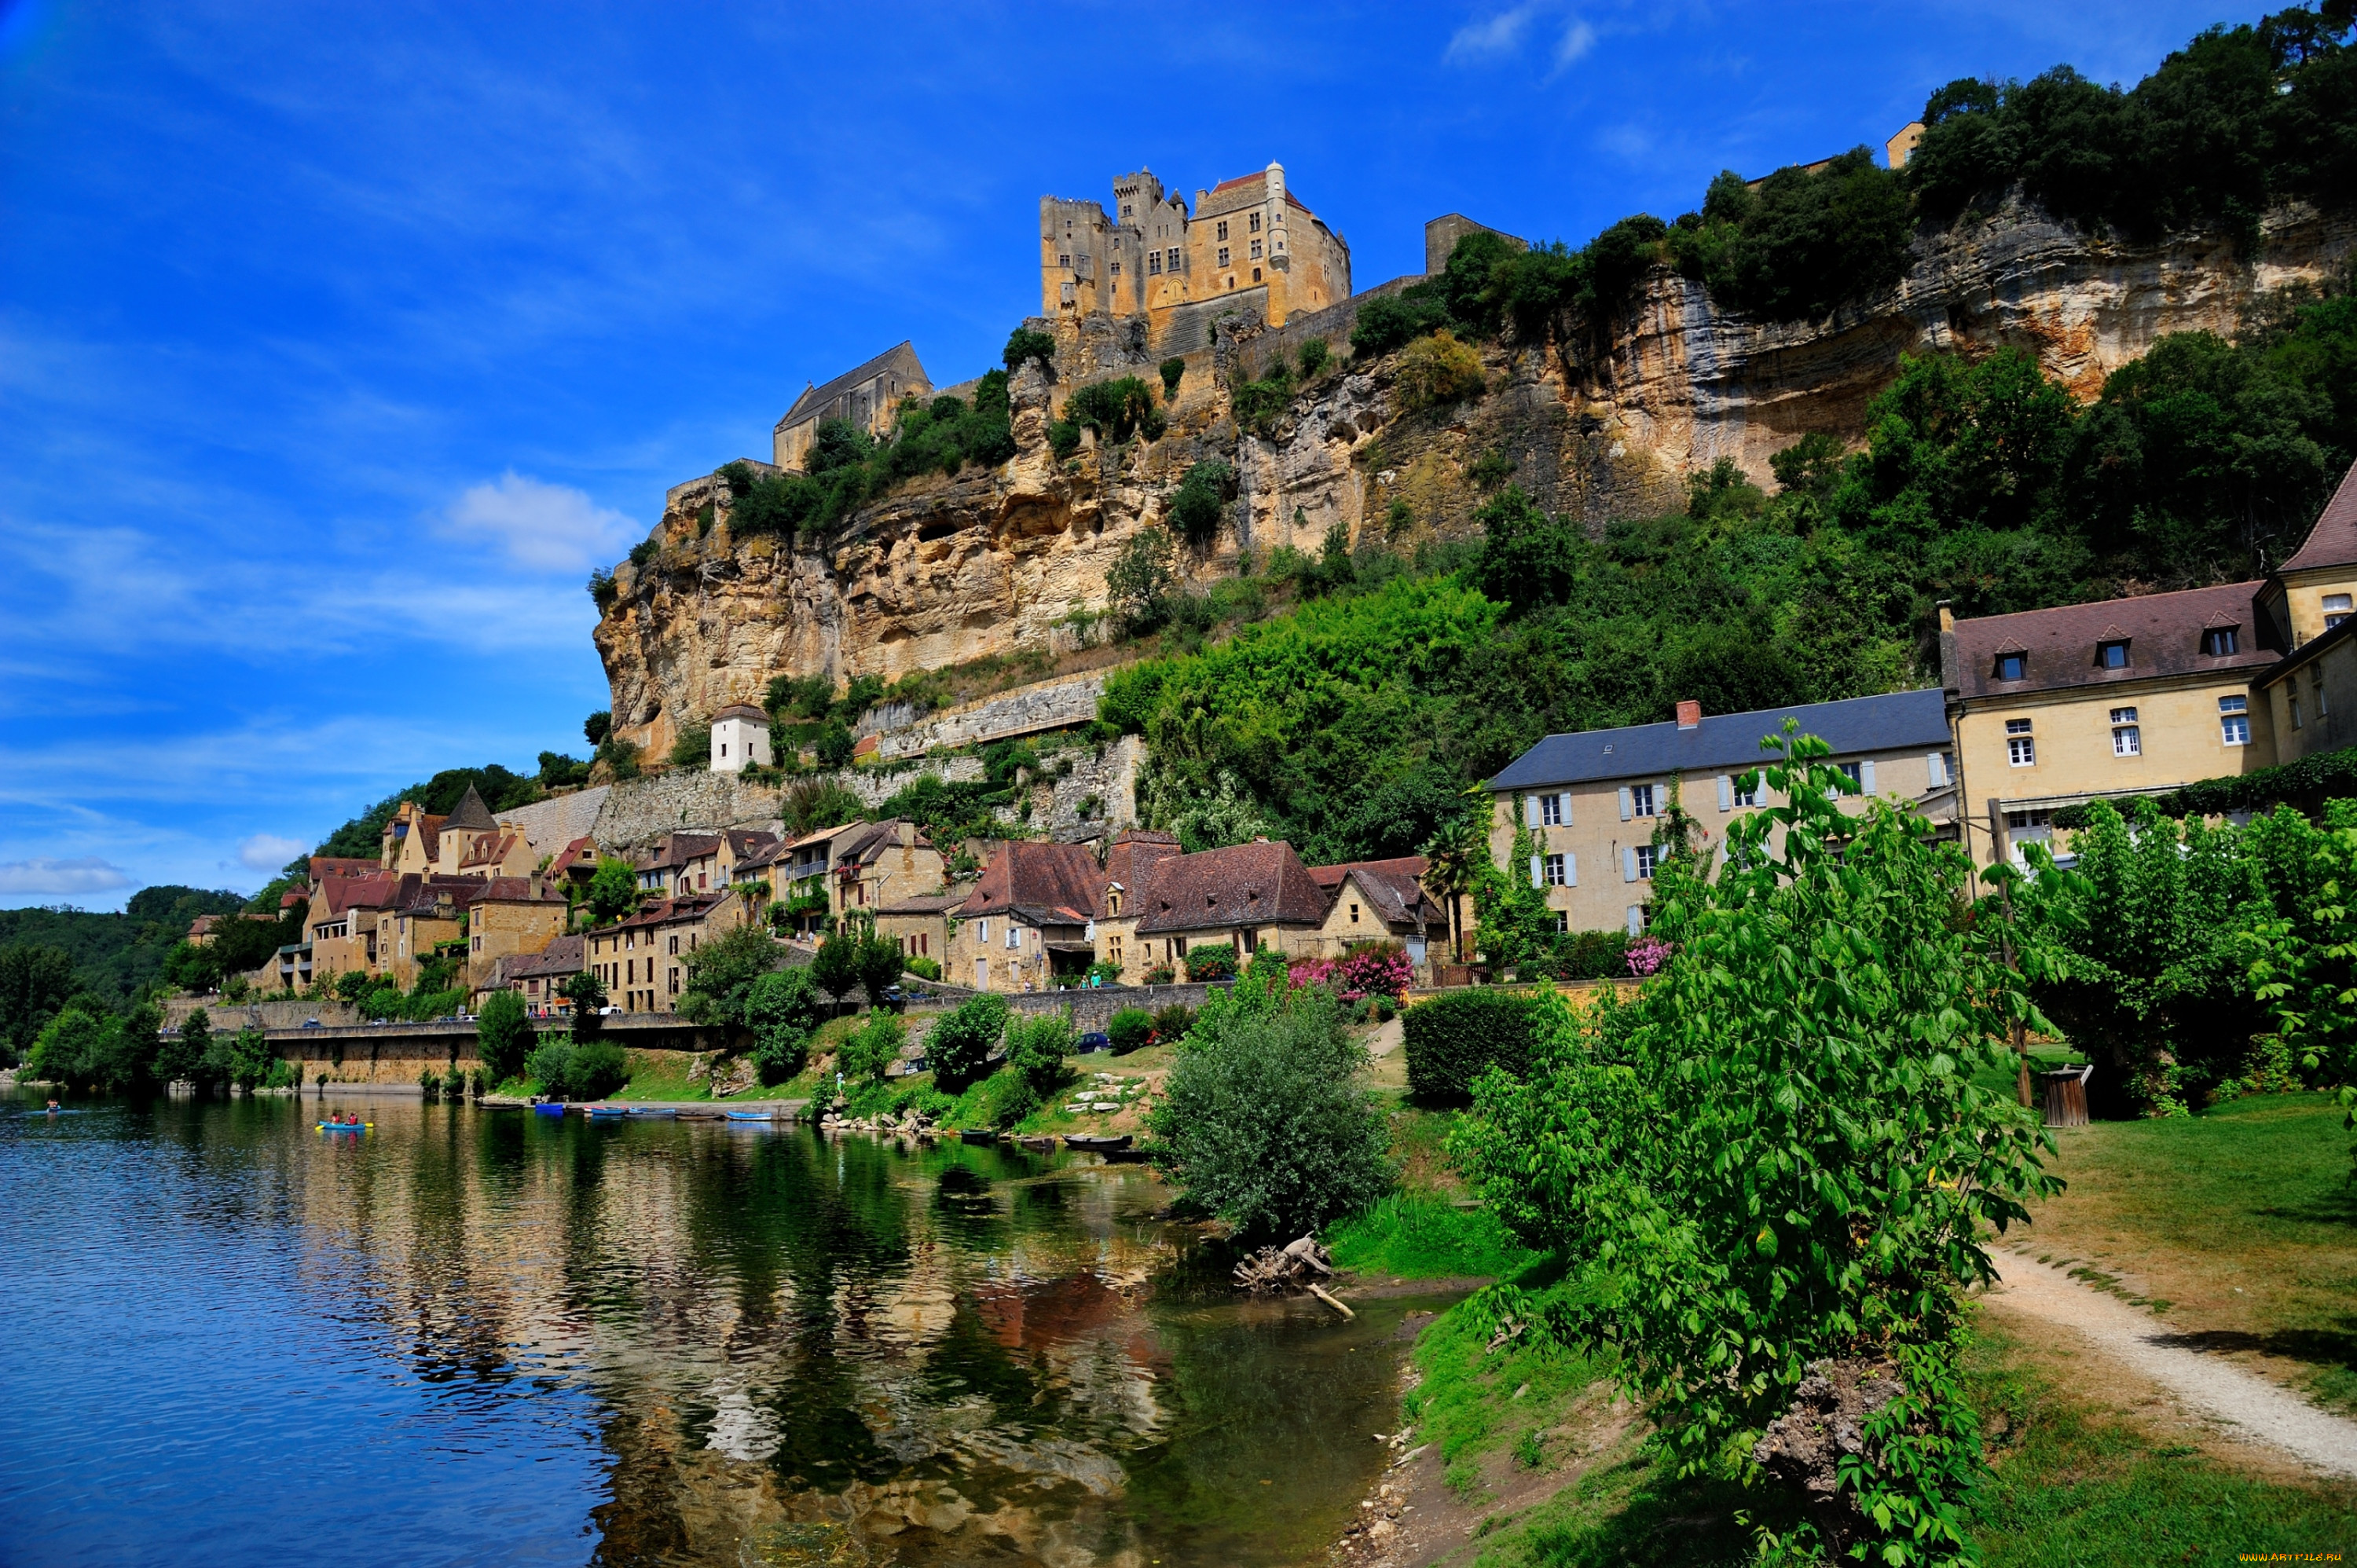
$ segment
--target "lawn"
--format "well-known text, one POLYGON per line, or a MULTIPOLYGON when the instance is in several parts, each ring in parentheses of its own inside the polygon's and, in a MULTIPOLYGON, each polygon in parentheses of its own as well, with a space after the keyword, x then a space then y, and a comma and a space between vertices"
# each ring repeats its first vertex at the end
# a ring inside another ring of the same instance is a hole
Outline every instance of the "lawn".
POLYGON ((2098 1124, 2060 1131, 2053 1169, 2070 1184, 2062 1194, 2034 1208, 2032 1224, 2013 1241, 2043 1260, 2069 1263, 2091 1283, 2140 1303, 2203 1346, 2226 1350, 2345 1411, 2357 1411, 2357 1188, 2350 1181, 2349 1135, 2328 1096, 2305 1094, 2243 1098, 2200 1116, 2098 1124))

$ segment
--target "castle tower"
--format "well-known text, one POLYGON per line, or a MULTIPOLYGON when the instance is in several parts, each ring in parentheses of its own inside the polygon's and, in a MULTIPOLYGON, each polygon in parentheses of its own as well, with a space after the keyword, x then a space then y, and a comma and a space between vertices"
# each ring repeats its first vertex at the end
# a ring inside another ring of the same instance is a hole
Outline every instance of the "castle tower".
POLYGON ((1271 232, 1270 266, 1279 273, 1290 271, 1290 259, 1287 242, 1286 197, 1284 168, 1280 163, 1273 161, 1266 167, 1266 185, 1267 223, 1271 232))

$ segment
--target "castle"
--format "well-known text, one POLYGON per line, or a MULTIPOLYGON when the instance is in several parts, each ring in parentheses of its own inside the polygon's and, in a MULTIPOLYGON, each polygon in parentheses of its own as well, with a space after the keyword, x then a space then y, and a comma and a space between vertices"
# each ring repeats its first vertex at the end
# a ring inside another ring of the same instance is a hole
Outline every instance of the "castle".
POLYGON ((1151 342, 1172 352, 1200 346, 1207 316, 1248 313, 1275 328, 1291 314, 1317 310, 1351 296, 1349 244, 1287 188, 1282 165, 1272 161, 1265 170, 1198 190, 1191 217, 1185 199, 1144 169, 1114 181, 1116 218, 1093 200, 1043 197, 1040 201, 1041 316, 1061 323, 1096 313, 1147 318, 1151 342))

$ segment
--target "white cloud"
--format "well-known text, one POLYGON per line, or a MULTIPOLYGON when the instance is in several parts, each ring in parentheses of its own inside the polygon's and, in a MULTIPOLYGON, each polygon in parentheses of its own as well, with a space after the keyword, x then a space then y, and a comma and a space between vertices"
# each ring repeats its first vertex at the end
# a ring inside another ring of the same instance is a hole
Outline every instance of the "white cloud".
POLYGON ((296 856, 304 853, 309 846, 303 842, 264 832, 256 832, 240 843, 237 858, 240 864, 252 870, 274 875, 296 856))
POLYGON ((1498 58, 1516 51, 1540 7, 1534 4, 1524 4, 1458 28, 1452 36, 1443 59, 1451 63, 1464 63, 1498 58))
POLYGON ((1566 28, 1559 41, 1555 51, 1555 63, 1557 71, 1569 67, 1588 53, 1596 40, 1595 31, 1587 22, 1575 18, 1566 28))
POLYGON ((509 470, 497 481, 468 487, 447 510, 447 521, 456 532, 495 540, 521 565, 553 572, 583 569, 609 561, 629 541, 632 525, 622 513, 597 506, 585 492, 566 486, 549 484, 509 470))
POLYGON ((70 859, 37 857, 20 861, 0 863, 0 895, 75 895, 102 892, 129 886, 132 879, 125 872, 100 858, 91 856, 70 859))

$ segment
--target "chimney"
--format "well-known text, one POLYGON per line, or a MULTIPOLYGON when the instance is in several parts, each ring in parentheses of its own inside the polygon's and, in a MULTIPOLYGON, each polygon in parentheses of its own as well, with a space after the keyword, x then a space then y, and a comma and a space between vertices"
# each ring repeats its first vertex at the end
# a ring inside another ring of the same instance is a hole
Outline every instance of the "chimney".
POLYGON ((1937 602, 1940 632, 1944 633, 1953 632, 1954 619, 1952 601, 1943 599, 1937 602))
POLYGON ((1691 730, 1698 727, 1702 714, 1699 702, 1695 700, 1682 700, 1676 703, 1676 724, 1681 730, 1691 730))

